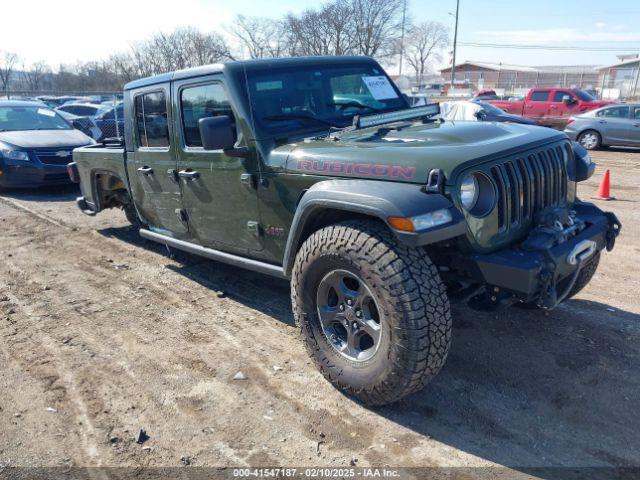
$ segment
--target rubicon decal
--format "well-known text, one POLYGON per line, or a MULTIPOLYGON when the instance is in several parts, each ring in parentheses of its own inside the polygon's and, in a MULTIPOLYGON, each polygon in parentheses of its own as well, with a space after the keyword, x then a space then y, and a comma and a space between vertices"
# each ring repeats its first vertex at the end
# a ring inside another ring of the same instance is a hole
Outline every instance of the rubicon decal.
POLYGON ((380 164, 349 162, 340 162, 308 160, 297 160, 297 166, 298 170, 314 173, 357 175, 379 177, 411 179, 415 177, 416 170, 415 166, 406 166, 387 164, 380 164))

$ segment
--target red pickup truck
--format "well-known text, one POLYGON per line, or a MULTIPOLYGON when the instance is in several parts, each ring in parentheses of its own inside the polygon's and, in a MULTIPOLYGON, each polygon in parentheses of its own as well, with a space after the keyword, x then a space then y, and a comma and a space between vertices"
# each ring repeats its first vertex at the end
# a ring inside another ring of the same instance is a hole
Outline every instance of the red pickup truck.
POLYGON ((510 113, 534 119, 538 124, 563 129, 566 125, 568 118, 616 102, 598 100, 584 90, 563 88, 532 88, 523 101, 515 101, 483 99, 483 101, 494 105, 510 113))

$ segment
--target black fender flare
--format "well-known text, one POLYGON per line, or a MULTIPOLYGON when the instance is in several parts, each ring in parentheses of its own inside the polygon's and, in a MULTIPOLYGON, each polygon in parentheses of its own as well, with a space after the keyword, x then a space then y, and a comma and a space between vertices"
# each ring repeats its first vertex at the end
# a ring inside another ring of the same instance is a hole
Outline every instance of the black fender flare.
POLYGON ((310 187, 302 196, 297 206, 288 237, 283 262, 283 272, 289 277, 306 226, 313 217, 323 210, 338 210, 375 217, 383 221, 402 243, 412 246, 422 246, 466 234, 466 224, 462 215, 449 199, 442 194, 425 192, 422 186, 413 184, 370 180, 329 180, 319 182, 310 187), (416 232, 406 232, 393 229, 388 222, 388 217, 412 217, 442 209, 451 210, 452 221, 439 226, 416 232))

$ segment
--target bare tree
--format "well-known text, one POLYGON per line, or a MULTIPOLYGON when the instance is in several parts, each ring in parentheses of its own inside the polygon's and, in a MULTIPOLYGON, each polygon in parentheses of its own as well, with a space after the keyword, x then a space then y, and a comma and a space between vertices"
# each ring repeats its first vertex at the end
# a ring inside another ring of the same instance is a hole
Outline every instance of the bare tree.
POLYGON ((308 9, 297 15, 289 14, 285 20, 289 54, 296 55, 345 55, 352 54, 357 51, 355 32, 355 12, 350 3, 343 1, 335 1, 321 6, 319 10, 308 9))
POLYGON ((445 26, 438 22, 432 21, 428 21, 412 26, 408 31, 405 40, 405 44, 406 60, 414 71, 417 83, 422 83, 430 61, 433 59, 440 59, 439 50, 447 46, 449 42, 448 32, 445 26))
POLYGON ((254 59, 259 58, 278 57, 283 56, 286 50, 286 40, 283 22, 263 17, 251 17, 242 15, 238 15, 233 23, 228 29, 233 38, 248 52, 248 56, 254 59))
POLYGON ((402 23, 403 0, 351 0, 351 7, 354 11, 355 25, 355 37, 357 44, 357 53, 378 58, 385 58, 395 54, 397 49, 402 23))
POLYGON ((42 89, 45 78, 51 74, 51 69, 44 61, 40 60, 32 65, 28 68, 23 65, 23 69, 27 86, 29 90, 34 91, 38 91, 42 89))
POLYGON ((14 72, 14 68, 17 63, 19 59, 16 53, 9 52, 3 52, 0 57, 0 82, 2 82, 2 90, 6 93, 9 91, 10 82, 14 72))

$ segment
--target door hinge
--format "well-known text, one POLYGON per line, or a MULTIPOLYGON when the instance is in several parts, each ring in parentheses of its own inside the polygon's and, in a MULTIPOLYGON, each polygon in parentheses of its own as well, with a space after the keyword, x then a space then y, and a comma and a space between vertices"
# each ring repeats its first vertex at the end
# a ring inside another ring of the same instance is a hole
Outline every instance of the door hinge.
POLYGON ((242 185, 248 186, 255 189, 256 187, 256 183, 253 174, 248 173, 244 173, 240 175, 240 180, 242 185))
POLYGON ((186 210, 182 209, 175 209, 175 214, 177 215, 181 222, 187 222, 188 220, 188 215, 186 210))
POLYGON ((252 231, 256 236, 261 236, 262 234, 262 230, 258 221, 249 221, 248 220, 247 225, 248 230, 252 231))

